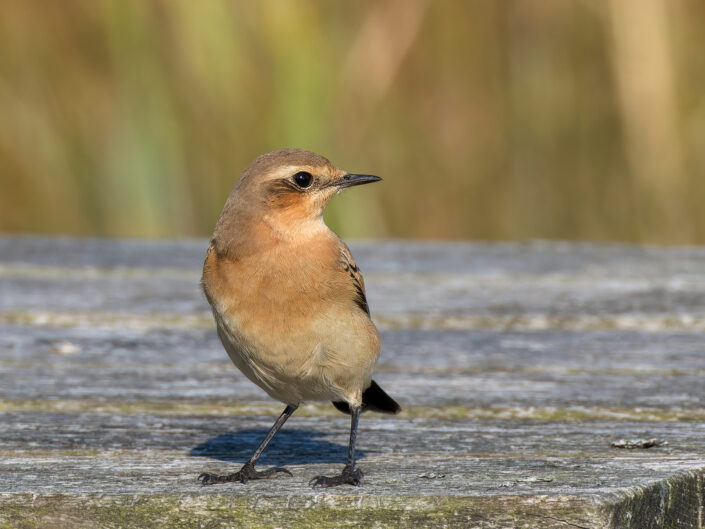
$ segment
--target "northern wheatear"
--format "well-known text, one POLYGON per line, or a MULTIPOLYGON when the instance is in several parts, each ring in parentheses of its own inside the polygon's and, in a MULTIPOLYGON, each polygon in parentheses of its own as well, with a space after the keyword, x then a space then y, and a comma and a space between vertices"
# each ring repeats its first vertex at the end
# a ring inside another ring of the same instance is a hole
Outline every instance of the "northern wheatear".
POLYGON ((337 168, 322 156, 304 150, 284 149, 262 154, 246 168, 230 194, 215 227, 203 268, 202 285, 213 312, 219 337, 234 364, 253 382, 274 398, 286 404, 286 408, 252 456, 239 471, 228 475, 202 474, 198 477, 203 484, 260 479, 291 472, 280 466, 257 472, 253 466, 270 441, 303 401, 330 401, 339 410, 352 416, 347 462, 341 474, 334 477, 316 476, 309 482, 314 486, 359 485, 363 474, 355 465, 355 444, 359 414, 367 410, 395 414, 401 409, 370 377, 380 352, 380 336, 370 317, 362 275, 345 243, 323 223, 322 213, 333 195, 348 187, 379 181, 377 176, 348 173, 337 168))

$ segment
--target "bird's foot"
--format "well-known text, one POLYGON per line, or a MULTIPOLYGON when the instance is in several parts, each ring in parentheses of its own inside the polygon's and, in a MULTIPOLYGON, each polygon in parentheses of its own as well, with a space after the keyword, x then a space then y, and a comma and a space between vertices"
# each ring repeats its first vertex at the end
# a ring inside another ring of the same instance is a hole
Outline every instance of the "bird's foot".
POLYGON ((316 476, 309 481, 309 485, 314 488, 319 487, 327 488, 342 485, 360 486, 363 475, 362 471, 358 468, 353 468, 346 465, 340 475, 331 477, 323 476, 316 476))
POLYGON ((225 475, 220 475, 208 473, 203 473, 197 478, 203 486, 220 483, 235 482, 246 483, 251 480, 265 479, 274 477, 279 474, 285 474, 292 476, 291 472, 285 468, 281 467, 275 467, 262 471, 256 471, 251 463, 248 462, 237 472, 225 475))

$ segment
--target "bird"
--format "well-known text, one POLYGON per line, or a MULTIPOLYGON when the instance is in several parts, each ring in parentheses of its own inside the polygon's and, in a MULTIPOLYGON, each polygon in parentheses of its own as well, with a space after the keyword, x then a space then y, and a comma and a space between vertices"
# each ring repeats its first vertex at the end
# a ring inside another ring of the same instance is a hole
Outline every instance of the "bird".
POLYGON ((339 169, 323 156, 302 149, 279 149, 258 156, 245 168, 230 194, 216 223, 204 261, 201 285, 211 308, 220 340, 233 363, 251 381, 286 406, 257 449, 239 471, 229 474, 202 473, 198 479, 204 485, 255 480, 293 474, 283 466, 259 471, 254 468, 257 460, 287 420, 303 402, 330 401, 335 408, 351 417, 347 459, 340 474, 333 476, 315 476, 308 482, 312 487, 359 486, 364 475, 356 465, 355 450, 359 417, 365 410, 395 415, 401 411, 401 406, 370 377, 380 354, 380 335, 371 318, 363 277, 348 246, 323 222, 323 211, 333 196, 345 189, 382 180, 376 175, 351 173, 339 169))

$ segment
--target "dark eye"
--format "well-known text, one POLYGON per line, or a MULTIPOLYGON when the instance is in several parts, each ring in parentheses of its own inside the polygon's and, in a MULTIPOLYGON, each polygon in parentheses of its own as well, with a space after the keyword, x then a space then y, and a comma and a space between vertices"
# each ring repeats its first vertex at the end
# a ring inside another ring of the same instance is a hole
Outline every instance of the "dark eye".
POLYGON ((302 188, 306 188, 310 187, 313 181, 313 176, 309 173, 304 171, 296 173, 293 177, 294 181, 298 186, 302 188))

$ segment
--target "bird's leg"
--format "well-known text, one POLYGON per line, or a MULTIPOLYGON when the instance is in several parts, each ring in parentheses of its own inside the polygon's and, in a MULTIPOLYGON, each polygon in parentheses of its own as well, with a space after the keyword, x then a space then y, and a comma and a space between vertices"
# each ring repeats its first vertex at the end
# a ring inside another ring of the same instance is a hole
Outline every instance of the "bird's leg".
POLYGON ((220 475, 208 473, 202 473, 198 478, 204 486, 218 483, 233 482, 238 482, 245 483, 250 480, 270 478, 275 476, 280 473, 292 475, 290 471, 282 467, 275 467, 262 471, 256 471, 254 466, 258 459, 269 443, 275 436, 289 417, 290 417, 299 406, 289 404, 271 428, 265 438, 250 458, 239 471, 231 474, 224 475, 220 475))
POLYGON ((317 476, 311 479, 309 483, 312 487, 332 487, 346 484, 356 486, 360 485, 363 474, 361 470, 355 467, 355 447, 358 423, 360 412, 360 406, 351 409, 351 427, 347 461, 345 466, 340 475, 331 477, 323 476, 317 476))

